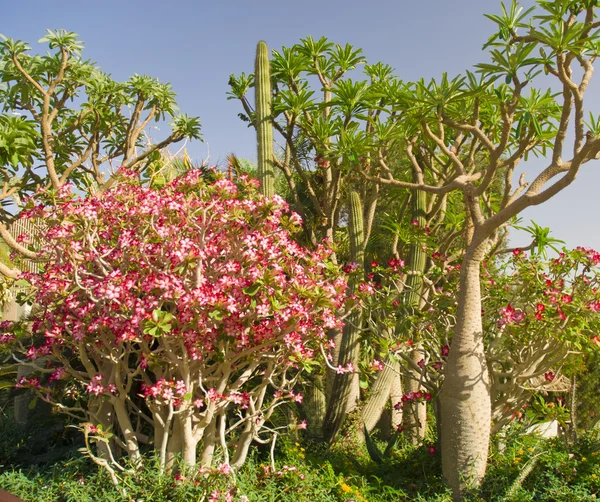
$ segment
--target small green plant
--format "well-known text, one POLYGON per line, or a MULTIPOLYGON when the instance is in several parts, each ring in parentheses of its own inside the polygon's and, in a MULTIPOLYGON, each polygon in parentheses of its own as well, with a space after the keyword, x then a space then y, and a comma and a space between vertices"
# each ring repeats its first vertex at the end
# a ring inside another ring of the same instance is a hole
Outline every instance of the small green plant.
POLYGON ((390 458, 398 441, 399 437, 399 431, 397 431, 391 436, 383 453, 381 452, 371 437, 365 424, 363 428, 365 438, 365 442, 367 450, 371 459, 375 462, 379 464, 383 463, 384 460, 390 458))

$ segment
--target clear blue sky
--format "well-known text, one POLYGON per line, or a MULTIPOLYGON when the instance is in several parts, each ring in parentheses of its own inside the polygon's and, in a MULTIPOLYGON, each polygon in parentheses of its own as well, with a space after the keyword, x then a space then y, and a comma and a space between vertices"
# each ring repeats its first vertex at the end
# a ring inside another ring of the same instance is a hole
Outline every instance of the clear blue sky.
MULTIPOLYGON (((256 158, 254 132, 237 118, 240 108, 238 102, 226 100, 227 84, 230 73, 252 72, 256 42, 262 39, 273 49, 292 45, 308 35, 315 37, 325 36, 333 42, 361 47, 370 63, 381 61, 394 67, 403 80, 437 77, 443 72, 455 75, 486 59, 481 47, 495 27, 483 14, 499 12, 501 3, 495 0, 372 0, 368 2, 353 0, 261 0, 252 2, 239 0, 184 0, 175 2, 126 0, 63 0, 56 2, 31 0, 19 2, 2 2, 2 18, 0 34, 27 41, 34 47, 47 28, 64 29, 78 33, 86 46, 84 54, 117 80, 125 80, 134 73, 147 74, 172 83, 182 111, 201 118, 205 143, 191 143, 187 150, 194 159, 206 158, 209 147, 211 160, 216 163, 231 152, 250 159, 256 158)), ((583 245, 600 249, 600 160, 585 168, 574 184, 543 206, 524 212, 524 223, 533 218, 539 225, 552 227, 555 237, 565 240, 569 246, 583 245)), ((596 114, 600 113, 600 74, 586 96, 588 108, 596 114)), ((532 162, 524 167, 530 178, 541 169, 542 163, 532 162)), ((523 245, 526 239, 515 236, 512 243, 523 245)), ((531 5, 533 0, 525 0, 524 5, 531 5)))

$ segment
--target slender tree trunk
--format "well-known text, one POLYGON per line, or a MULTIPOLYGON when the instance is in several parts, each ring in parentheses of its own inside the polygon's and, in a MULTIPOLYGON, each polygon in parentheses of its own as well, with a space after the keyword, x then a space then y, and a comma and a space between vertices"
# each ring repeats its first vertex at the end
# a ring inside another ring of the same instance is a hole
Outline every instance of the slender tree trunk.
POLYGON ((477 247, 469 246, 461 267, 460 292, 456 326, 446 367, 444 381, 441 392, 442 436, 441 440, 443 473, 453 492, 455 500, 461 500, 465 490, 480 483, 485 473, 488 455, 491 421, 491 406, 490 385, 484 349, 481 313, 480 266, 485 250, 485 242, 477 247))
MULTIPOLYGON (((359 377, 357 370, 360 356, 360 330, 362 318, 360 311, 354 310, 348 317, 344 326, 340 348, 338 364, 346 367, 350 362, 354 369, 350 373, 336 374, 333 383, 323 428, 323 436, 326 441, 332 441, 342 425, 346 415, 356 410, 358 406, 360 396, 359 377)), ((349 217, 348 225, 351 250, 350 254, 351 260, 360 265, 364 265, 364 234, 362 206, 358 192, 352 191, 348 195, 349 217)))
POLYGON ((569 439, 573 445, 578 441, 577 424, 577 379, 575 375, 572 375, 571 380, 570 390, 569 397, 569 402, 570 416, 569 439))
MULTIPOLYGON (((426 254, 420 242, 411 243, 408 258, 408 270, 412 273, 408 277, 406 283, 406 291, 404 299, 404 308, 407 316, 412 316, 422 308, 423 276, 426 265, 426 254)), ((407 428, 407 434, 413 444, 418 444, 423 440, 426 423, 426 408, 424 403, 406 402, 403 412, 404 421, 407 428)), ((427 194, 422 191, 416 191, 413 195, 411 201, 411 216, 413 221, 417 221, 418 225, 422 228, 426 226, 426 216, 427 194)), ((406 393, 420 391, 419 384, 420 375, 409 366, 404 372, 404 389, 406 393)), ((415 347, 412 353, 413 362, 417 364, 422 357, 421 343, 415 342, 415 347)), ((416 174, 412 180, 417 181, 416 174)))
POLYGON ((404 416, 402 408, 394 408, 395 405, 400 402, 403 394, 403 390, 401 378, 400 374, 396 371, 392 379, 389 398, 391 407, 391 424, 392 432, 398 429, 399 426, 402 425, 404 416))

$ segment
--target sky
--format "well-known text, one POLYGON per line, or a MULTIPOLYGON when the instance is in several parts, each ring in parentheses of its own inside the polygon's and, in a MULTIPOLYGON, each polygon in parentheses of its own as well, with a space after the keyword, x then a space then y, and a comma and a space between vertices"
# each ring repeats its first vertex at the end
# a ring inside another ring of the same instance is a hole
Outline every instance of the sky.
MULTIPOLYGON (((293 45, 309 35, 317 39, 324 36, 334 43, 362 48, 369 64, 381 61, 395 68, 395 74, 406 81, 439 77, 445 71, 452 77, 487 59, 481 48, 496 26, 482 14, 501 12, 498 0, 372 0, 365 2, 354 0, 257 0, 253 2, 238 0, 180 0, 169 2, 158 0, 62 0, 54 2, 33 0, 19 2, 0 0, 0 34, 28 42, 36 51, 44 48, 36 44, 48 28, 77 32, 85 44, 84 56, 95 62, 115 79, 123 82, 134 74, 146 74, 172 84, 181 112, 201 118, 204 143, 194 142, 186 145, 189 156, 198 161, 210 156, 211 163, 222 162, 228 153, 252 160, 256 159, 255 133, 236 116, 242 111, 239 102, 227 99, 229 74, 252 73, 257 41, 264 40, 272 50, 293 45)), ((551 228, 554 237, 564 240, 568 247, 582 246, 600 249, 600 160, 587 165, 572 185, 542 206, 529 209, 522 214, 524 225, 532 219, 539 225, 551 228)), ((596 114, 600 113, 600 77, 591 85, 586 96, 587 109, 596 114)), ((533 160, 522 166, 529 180, 543 167, 543 162, 533 160)), ((526 245, 530 240, 525 234, 513 233, 512 245, 526 245)), ((534 0, 524 0, 524 6, 531 6, 534 0)))

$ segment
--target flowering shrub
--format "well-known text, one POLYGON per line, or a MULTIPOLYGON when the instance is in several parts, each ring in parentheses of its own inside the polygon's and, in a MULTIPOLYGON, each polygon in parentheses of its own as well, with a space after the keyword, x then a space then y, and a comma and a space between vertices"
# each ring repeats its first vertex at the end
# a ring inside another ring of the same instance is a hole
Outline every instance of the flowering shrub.
MULTIPOLYGON (((251 440, 267 441, 264 428, 275 408, 288 401, 302 402, 302 396, 292 390, 303 368, 313 365, 322 345, 327 345, 326 330, 342 326, 335 313, 342 307, 346 285, 337 267, 328 262, 331 251, 322 246, 312 253, 292 241, 291 232, 297 231, 302 221, 279 196, 264 200, 259 194, 256 181, 242 177, 237 185, 214 172, 215 181, 208 183, 198 169, 157 190, 140 185, 133 174, 125 172, 117 190, 82 200, 71 194, 68 187, 49 194, 52 204, 32 207, 26 215, 44 218, 48 225, 41 251, 48 263, 41 274, 25 274, 34 291, 30 301, 41 306, 30 327, 37 343, 24 348, 30 361, 41 357, 45 361, 37 375, 19 382, 69 414, 87 421, 82 427, 88 439, 97 440, 105 454, 92 457, 110 470, 117 466, 110 450, 118 445, 134 461, 141 461, 140 443, 149 442, 157 450, 162 468, 177 453, 189 464, 195 463, 199 447, 201 464, 211 466, 216 445, 223 451, 222 464, 236 468, 244 462, 251 440), (150 427, 150 435, 142 433, 142 420, 150 427), (64 389, 59 401, 55 390, 64 389)), ((16 327, 5 324, 3 343, 20 343, 16 327)))
MULTIPOLYGON (((506 258, 482 265, 483 323, 486 351, 492 386, 494 430, 498 430, 527 403, 535 391, 552 388, 557 378, 574 360, 573 355, 580 360, 583 354, 596 351, 600 341, 597 334, 600 330, 600 253, 591 249, 578 248, 570 251, 565 250, 555 259, 543 260, 538 256, 528 256, 518 248, 506 258)), ((434 339, 446 336, 454 321, 458 281, 451 275, 443 290, 438 289, 430 301, 438 305, 420 323, 420 331, 434 339)), ((438 375, 441 368, 425 360, 429 375, 438 375)), ((443 355, 448 355, 447 348, 442 347, 443 355)), ((429 360, 434 361, 437 357, 430 355, 429 360)))

